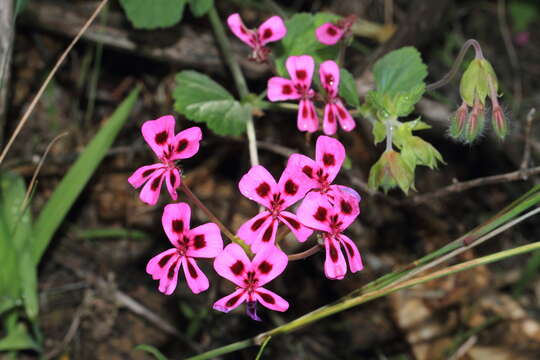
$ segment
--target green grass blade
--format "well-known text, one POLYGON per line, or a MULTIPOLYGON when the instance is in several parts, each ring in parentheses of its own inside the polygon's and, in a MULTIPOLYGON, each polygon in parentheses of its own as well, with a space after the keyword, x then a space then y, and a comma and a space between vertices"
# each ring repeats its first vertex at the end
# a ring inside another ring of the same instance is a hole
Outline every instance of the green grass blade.
POLYGON ((106 154, 129 115, 137 100, 140 89, 138 88, 130 93, 128 97, 124 100, 92 140, 59 184, 39 215, 34 228, 33 259, 36 264, 40 261, 41 257, 47 248, 53 236, 62 222, 64 218, 79 195, 106 154))

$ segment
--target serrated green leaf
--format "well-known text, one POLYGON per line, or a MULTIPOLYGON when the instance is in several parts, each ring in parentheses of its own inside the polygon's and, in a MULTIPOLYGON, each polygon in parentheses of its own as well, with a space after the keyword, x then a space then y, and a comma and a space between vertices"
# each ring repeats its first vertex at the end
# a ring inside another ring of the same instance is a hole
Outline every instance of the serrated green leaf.
POLYGON ((37 342, 31 337, 23 323, 19 323, 12 329, 8 333, 4 338, 0 339, 0 351, 28 350, 30 349, 40 352, 41 348, 37 342))
POLYGON ((90 142, 86 148, 58 185, 40 213, 35 225, 33 233, 33 244, 32 249, 34 262, 37 264, 69 210, 105 156, 128 117, 136 102, 140 90, 137 86, 119 106, 90 142))
POLYGON ((146 352, 154 356, 155 359, 160 360, 168 360, 158 349, 153 346, 145 344, 142 344, 135 347, 135 350, 138 350, 146 352))
POLYGON ((401 153, 403 160, 408 163, 410 167, 414 169, 416 166, 421 165, 427 166, 431 169, 437 168, 439 162, 444 163, 442 156, 431 144, 416 136, 411 136, 404 144, 401 153))
POLYGON ((181 71, 176 78, 176 87, 173 92, 173 96, 175 99, 175 110, 182 114, 192 121, 207 123, 208 127, 216 133, 220 135, 239 135, 243 133, 251 112, 250 106, 242 104, 236 100, 231 94, 220 85, 207 76, 195 71, 181 71))
POLYGON ((200 17, 206 14, 214 5, 214 1, 212 0, 189 0, 190 8, 190 9, 192 13, 195 17, 200 17))
POLYGON ((386 128, 385 124, 381 121, 375 121, 373 124, 373 128, 372 130, 374 138, 374 143, 377 144, 383 141, 386 137, 386 128))
POLYGON ((339 95, 344 98, 347 104, 354 107, 360 107, 360 102, 359 97, 356 86, 355 80, 351 73, 345 69, 341 67, 340 74, 339 95))
POLYGON ((315 32, 317 27, 327 22, 335 21, 340 18, 334 14, 326 13, 318 13, 314 15, 307 13, 298 13, 285 21, 285 25, 287 29, 287 35, 274 48, 277 72, 281 77, 289 77, 285 67, 285 61, 289 56, 298 55, 311 55, 317 64, 325 60, 336 60, 338 53, 338 46, 328 46, 321 43, 316 39, 315 32))
POLYGON ((180 22, 182 18, 185 5, 188 0, 119 0, 128 18, 136 29, 151 29, 162 28, 172 26, 180 22))
POLYGON ((392 94, 399 92, 408 93, 413 88, 424 83, 424 79, 427 75, 427 67, 422 61, 420 54, 414 47, 404 47, 389 53, 375 63, 373 70, 376 86, 376 90, 381 93, 392 94))
POLYGON ((391 111, 392 115, 399 117, 403 117, 409 115, 414 109, 415 104, 420 101, 425 90, 425 85, 426 84, 422 83, 412 88, 407 92, 400 92, 395 94, 391 99, 391 111))

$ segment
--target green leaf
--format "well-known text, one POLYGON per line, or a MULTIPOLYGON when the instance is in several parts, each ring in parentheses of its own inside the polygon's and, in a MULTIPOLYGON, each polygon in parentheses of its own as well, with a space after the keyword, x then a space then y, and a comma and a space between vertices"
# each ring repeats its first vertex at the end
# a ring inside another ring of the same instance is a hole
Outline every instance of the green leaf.
POLYGON ((180 22, 182 18, 185 5, 187 0, 119 0, 127 16, 135 28, 142 29, 152 29, 168 27, 172 26, 180 22))
POLYGON ((158 349, 153 346, 145 344, 142 344, 135 347, 135 350, 138 350, 146 352, 154 356, 155 359, 160 360, 168 360, 158 349))
POLYGON ((345 69, 341 67, 340 74, 339 95, 344 98, 347 104, 354 107, 360 107, 360 102, 359 97, 356 86, 355 80, 351 73, 345 69))
POLYGON ((314 15, 307 13, 298 13, 284 22, 287 28, 287 35, 275 47, 274 51, 277 71, 280 76, 289 77, 285 67, 285 61, 289 56, 298 55, 311 55, 317 64, 325 60, 336 60, 338 53, 338 45, 328 46, 321 43, 316 39, 315 32, 316 28, 325 23, 335 21, 340 18, 334 14, 326 13, 318 13, 314 15))
POLYGON ((40 352, 41 348, 30 335, 25 327, 22 323, 18 323, 12 330, 8 332, 7 336, 1 339, 0 340, 0 351, 26 350, 30 349, 40 352))
POLYGON ((437 168, 439 162, 444 163, 442 156, 431 144, 416 136, 411 136, 404 144, 401 153, 403 159, 413 170, 418 165, 428 166, 431 170, 437 168))
POLYGON ((74 164, 60 182, 40 213, 35 225, 33 234, 34 236, 32 249, 34 262, 37 264, 69 210, 103 159, 127 119, 137 100, 141 88, 136 88, 129 95, 119 106, 90 142, 74 164))
POLYGON ((251 113, 251 107, 240 103, 226 90, 220 85, 207 76, 195 71, 182 71, 177 75, 176 80, 177 85, 173 93, 175 100, 175 110, 182 114, 192 121, 207 123, 208 127, 216 133, 220 135, 241 135, 245 130, 246 124, 251 113))
POLYGON ((374 138, 374 143, 377 144, 383 141, 386 137, 386 127, 384 122, 380 121, 375 121, 373 124, 373 128, 372 130, 374 138))
POLYGON ((206 14, 214 5, 214 1, 212 0, 189 0, 190 9, 192 13, 195 17, 200 17, 206 14))
POLYGON ((526 30, 528 26, 539 18, 539 10, 537 4, 521 0, 517 1, 512 1, 508 6, 510 15, 512 19, 513 26, 513 30, 517 32, 521 32, 526 30))
POLYGON ((405 47, 391 52, 376 62, 373 70, 377 92, 392 94, 399 92, 408 93, 413 88, 424 83, 424 79, 427 75, 427 67, 422 61, 420 54, 414 47, 405 47))
POLYGON ((423 95, 425 90, 425 84, 421 83, 412 88, 407 92, 402 92, 396 93, 392 99, 392 106, 393 108, 391 112, 394 115, 398 117, 403 117, 409 115, 414 109, 414 105, 419 102, 423 95))
POLYGON ((410 167, 408 163, 404 161, 398 152, 392 150, 388 150, 383 153, 381 157, 372 167, 369 175, 368 186, 374 190, 381 186, 385 192, 394 187, 399 186, 406 195, 410 188, 414 189, 414 169, 410 167))

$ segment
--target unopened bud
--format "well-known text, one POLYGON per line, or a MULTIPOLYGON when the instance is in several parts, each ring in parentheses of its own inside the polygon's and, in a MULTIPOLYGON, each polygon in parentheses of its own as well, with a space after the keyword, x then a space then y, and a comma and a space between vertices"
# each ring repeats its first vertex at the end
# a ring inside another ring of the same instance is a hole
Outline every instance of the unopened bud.
POLYGON ((450 134, 453 138, 457 139, 461 137, 463 133, 467 119, 468 115, 468 105, 463 101, 461 105, 451 119, 450 134))
POLYGON ((493 106, 492 115, 492 126, 498 136, 503 140, 505 137, 507 133, 507 125, 503 110, 499 104, 493 106))
POLYGON ((472 143, 482 132, 484 128, 485 120, 485 109, 483 104, 478 100, 476 100, 470 115, 467 122, 465 131, 464 138, 467 143, 472 143))

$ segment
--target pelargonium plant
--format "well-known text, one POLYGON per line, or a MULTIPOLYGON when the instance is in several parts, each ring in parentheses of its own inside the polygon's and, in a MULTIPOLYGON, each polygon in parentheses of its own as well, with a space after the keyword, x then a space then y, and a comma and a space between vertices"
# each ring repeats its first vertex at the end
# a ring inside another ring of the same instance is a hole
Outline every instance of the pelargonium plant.
MULTIPOLYGON (((148 262, 147 271, 159 284, 159 291, 171 296, 177 286, 181 266, 189 288, 196 294, 208 290, 215 275, 208 279, 194 260, 198 258, 213 258, 214 272, 235 284, 230 294, 216 301, 213 306, 216 311, 229 312, 246 302, 246 313, 251 319, 260 320, 256 304, 281 312, 290 308, 286 300, 264 286, 283 274, 292 261, 315 254, 325 248, 324 273, 329 280, 339 280, 364 268, 358 244, 346 234, 359 215, 361 196, 355 189, 335 182, 342 167, 347 161, 347 149, 339 138, 357 129, 360 121, 371 127, 375 144, 385 141, 385 150, 371 169, 368 182, 372 191, 382 188, 385 192, 397 186, 406 193, 413 187, 416 166, 436 167, 444 161, 438 150, 415 133, 431 127, 419 119, 407 119, 427 89, 434 90, 449 80, 426 85, 427 68, 416 49, 407 47, 390 52, 373 66, 374 87, 361 102, 354 78, 343 65, 344 51, 352 43, 356 16, 339 19, 335 16, 299 14, 285 21, 278 16, 272 16, 255 29, 247 28, 237 12, 226 19, 230 31, 253 50, 248 60, 266 64, 270 73, 266 88, 261 94, 251 94, 214 8, 209 16, 240 95, 239 100, 207 76, 193 71, 183 71, 178 74, 175 92, 175 109, 190 120, 206 124, 209 129, 220 135, 239 135, 247 131, 251 168, 238 179, 238 192, 259 205, 260 209, 233 232, 205 207, 181 179, 184 172, 176 161, 196 155, 203 135, 199 127, 192 127, 175 134, 175 122, 171 114, 145 122, 142 127, 143 137, 158 158, 158 163, 141 167, 128 180, 136 188, 142 187, 140 199, 151 206, 158 202, 161 185, 165 182, 172 201, 178 201, 177 189, 181 189, 190 201, 201 209, 212 222, 190 229, 190 206, 184 202, 167 204, 163 213, 162 226, 173 247, 155 256, 148 262), (296 128, 306 134, 306 142, 315 153, 315 158, 296 152, 289 156, 278 180, 263 164, 259 164, 254 117, 272 110, 296 113, 296 128), (283 238, 289 236, 301 243, 312 243, 312 248, 299 254, 289 254, 283 238), (221 232, 230 241, 224 247, 221 232), (324 135, 311 136, 321 130, 324 135), (271 53, 269 43, 274 43, 271 53)), ((506 136, 507 126, 498 99, 498 82, 492 67, 483 56, 477 41, 471 40, 464 45, 464 52, 470 45, 476 49, 476 56, 461 79, 460 92, 463 101, 451 123, 451 135, 465 142, 473 142, 483 128, 486 98, 491 98, 493 127, 500 138, 506 136)))

